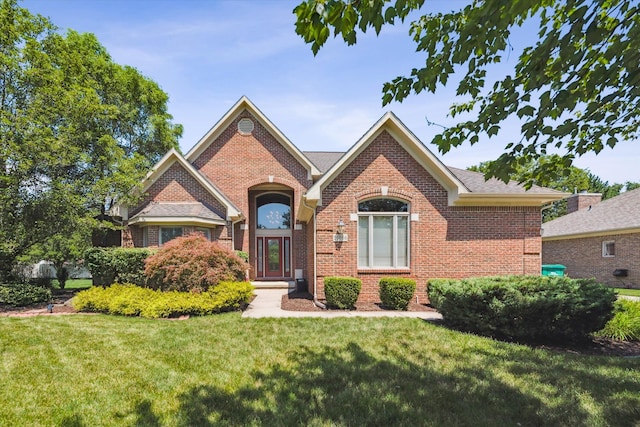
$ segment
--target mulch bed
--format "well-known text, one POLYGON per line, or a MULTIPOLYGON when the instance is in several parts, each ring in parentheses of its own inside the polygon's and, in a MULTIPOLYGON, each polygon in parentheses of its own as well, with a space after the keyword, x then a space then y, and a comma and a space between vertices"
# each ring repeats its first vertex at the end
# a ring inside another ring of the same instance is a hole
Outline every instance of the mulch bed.
MULTIPOLYGON (((528 344, 530 347, 565 353, 627 357, 640 357, 640 342, 636 341, 618 341, 601 338, 594 339, 578 343, 564 344, 528 344)), ((289 311, 323 311, 314 304, 312 295, 306 292, 293 292, 282 296, 282 309, 289 311)), ((387 310, 378 303, 357 303, 355 311, 385 311, 387 310)), ((411 303, 407 311, 435 311, 431 306, 422 304, 411 303)))
MULTIPOLYGON (((307 292, 293 292, 282 296, 281 309, 288 311, 322 311, 322 309, 316 306, 313 302, 313 296, 307 292)), ((356 303, 356 311, 386 311, 391 310, 384 307, 379 303, 369 302, 371 303, 356 303)), ((428 305, 411 302, 407 311, 417 312, 421 312, 436 311, 428 305)), ((325 301, 320 300, 323 304, 325 301)))
MULTIPOLYGON (((66 289, 62 290, 58 289, 54 289, 52 292, 52 299, 51 303, 54 305, 53 314, 68 314, 78 312, 69 304, 64 304, 69 300, 81 289, 66 289)), ((50 314, 47 309, 48 303, 42 303, 24 307, 18 307, 0 304, 0 316, 7 316, 26 317, 30 315, 50 314)))

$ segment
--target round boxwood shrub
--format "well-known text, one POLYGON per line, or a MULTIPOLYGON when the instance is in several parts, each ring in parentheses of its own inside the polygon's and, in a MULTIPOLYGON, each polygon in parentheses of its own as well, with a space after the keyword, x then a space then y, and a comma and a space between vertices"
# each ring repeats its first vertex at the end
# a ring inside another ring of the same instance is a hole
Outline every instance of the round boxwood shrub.
POLYGON ((518 341, 549 341, 581 339, 602 328, 612 316, 613 306, 616 299, 614 291, 590 279, 572 279, 562 276, 511 276, 457 280, 437 279, 429 280, 428 291, 431 304, 441 312, 446 323, 455 328, 487 336, 518 341))
POLYGON ((145 273, 147 286, 153 289, 183 291, 202 292, 214 287, 221 281, 239 282, 244 281, 247 264, 232 251, 214 242, 208 241, 200 232, 173 239, 157 252, 145 260, 145 273))
POLYGON ((415 280, 407 278, 386 277, 379 280, 379 294, 382 305, 395 310, 407 310, 409 304, 416 290, 416 284, 415 280))
POLYGON ((353 309, 357 300, 362 287, 362 283, 360 279, 349 277, 325 277, 324 281, 326 302, 329 307, 343 309, 353 309))

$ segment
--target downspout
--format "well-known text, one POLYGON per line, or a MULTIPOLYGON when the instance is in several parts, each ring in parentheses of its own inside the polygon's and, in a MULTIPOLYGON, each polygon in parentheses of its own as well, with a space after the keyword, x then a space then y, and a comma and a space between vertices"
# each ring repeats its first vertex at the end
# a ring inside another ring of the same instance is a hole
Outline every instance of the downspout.
POLYGON ((314 273, 313 278, 313 304, 322 309, 326 309, 325 305, 317 299, 317 251, 316 214, 316 208, 311 208, 306 202, 306 195, 302 195, 302 202, 305 207, 313 211, 313 215, 313 269, 314 273))

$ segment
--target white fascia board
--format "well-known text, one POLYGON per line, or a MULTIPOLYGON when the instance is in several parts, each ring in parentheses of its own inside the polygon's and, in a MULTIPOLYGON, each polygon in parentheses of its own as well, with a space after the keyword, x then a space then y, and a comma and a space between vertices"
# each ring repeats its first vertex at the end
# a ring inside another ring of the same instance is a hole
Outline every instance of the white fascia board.
POLYGON ((238 219, 243 217, 242 212, 214 186, 206 179, 175 149, 171 149, 152 169, 147 175, 143 182, 142 193, 146 192, 156 180, 162 176, 176 161, 195 178, 198 183, 202 185, 209 193, 225 206, 227 213, 227 219, 232 220, 238 219))
POLYGON ((448 191, 450 203, 456 201, 460 193, 468 193, 469 191, 459 179, 449 171, 446 167, 393 113, 387 112, 341 157, 339 161, 330 168, 307 192, 307 200, 318 200, 318 205, 322 205, 322 190, 331 182, 363 151, 385 130, 420 164, 448 191))
POLYGON ((307 169, 309 178, 317 177, 322 174, 313 163, 274 125, 246 96, 242 96, 230 109, 196 144, 184 157, 190 162, 193 162, 229 125, 234 120, 246 109, 255 117, 268 132, 272 134, 279 143, 301 164, 307 169))
POLYGON ((208 226, 222 226, 226 225, 226 221, 200 218, 196 217, 134 217, 127 224, 132 225, 146 226, 155 225, 185 225, 208 226))

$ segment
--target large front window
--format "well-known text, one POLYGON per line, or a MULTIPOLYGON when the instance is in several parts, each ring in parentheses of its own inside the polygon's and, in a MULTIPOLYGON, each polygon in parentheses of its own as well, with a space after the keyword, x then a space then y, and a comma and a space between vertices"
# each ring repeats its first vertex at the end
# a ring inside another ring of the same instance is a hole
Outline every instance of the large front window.
POLYGON ((362 268, 409 268, 409 216, 407 203, 393 199, 371 199, 359 203, 358 208, 358 265, 362 268))

